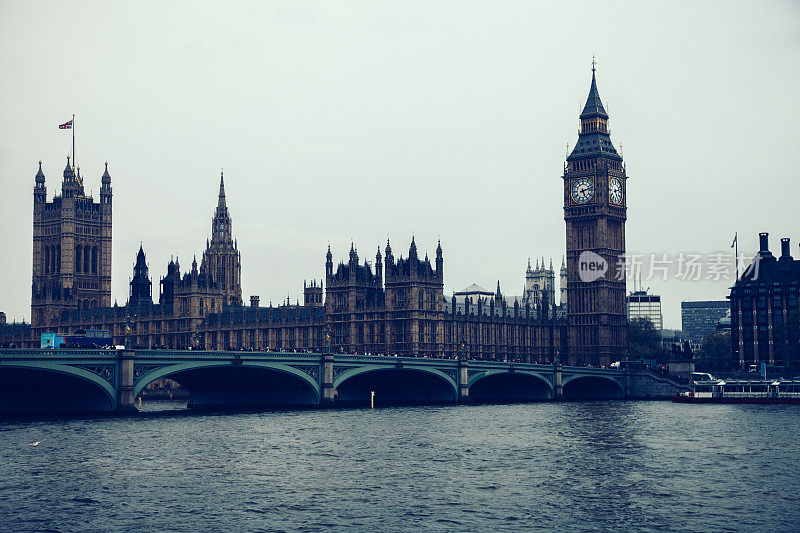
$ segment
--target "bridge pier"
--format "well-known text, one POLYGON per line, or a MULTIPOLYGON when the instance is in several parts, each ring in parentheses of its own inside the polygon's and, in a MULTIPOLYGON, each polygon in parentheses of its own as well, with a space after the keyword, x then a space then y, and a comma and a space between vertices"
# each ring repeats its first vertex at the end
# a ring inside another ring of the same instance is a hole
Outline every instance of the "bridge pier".
POLYGON ((628 399, 631 391, 633 390, 632 383, 632 379, 631 370, 629 367, 624 369, 624 382, 623 399, 628 399))
POLYGON ((562 371, 560 363, 555 363, 553 373, 553 399, 558 400, 563 399, 562 371))
POLYGON ((135 406, 134 387, 134 363, 135 351, 127 349, 121 351, 119 355, 119 394, 117 408, 117 412, 138 412, 135 406))
POLYGON ((460 403, 468 403, 470 398, 469 397, 468 370, 468 364, 467 360, 459 358, 458 363, 458 384, 459 388, 457 401, 460 403))
POLYGON ((321 385, 322 391, 320 402, 320 406, 328 406, 333 404, 336 399, 336 392, 333 386, 334 354, 330 353, 324 353, 322 359, 321 385))

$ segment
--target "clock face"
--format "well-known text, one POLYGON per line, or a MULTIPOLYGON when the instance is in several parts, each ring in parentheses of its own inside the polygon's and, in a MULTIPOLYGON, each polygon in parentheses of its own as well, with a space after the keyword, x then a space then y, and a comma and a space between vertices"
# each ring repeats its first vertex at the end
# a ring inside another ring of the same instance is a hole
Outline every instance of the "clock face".
POLYGON ((612 203, 619 205, 621 205, 623 196, 622 185, 621 181, 615 177, 609 181, 609 197, 612 203))
POLYGON ((594 185, 593 181, 587 178, 582 178, 575 181, 572 187, 571 194, 573 201, 580 204, 586 203, 590 201, 594 194, 594 185))

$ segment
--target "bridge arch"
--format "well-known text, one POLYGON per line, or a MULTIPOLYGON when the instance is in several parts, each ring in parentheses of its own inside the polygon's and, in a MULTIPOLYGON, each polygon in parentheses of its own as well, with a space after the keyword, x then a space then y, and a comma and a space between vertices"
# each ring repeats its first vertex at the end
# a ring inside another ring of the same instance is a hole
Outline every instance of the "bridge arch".
POLYGON ((147 385, 158 379, 165 378, 173 379, 182 385, 190 394, 192 407, 254 407, 277 406, 311 406, 320 404, 320 387, 315 378, 308 374, 289 365, 271 362, 243 361, 239 364, 233 364, 229 361, 215 361, 201 362, 196 361, 163 366, 147 372, 137 379, 134 388, 135 397, 139 395, 147 385))
POLYGON ((370 392, 375 392, 375 405, 381 405, 456 402, 458 387, 453 377, 437 369, 411 365, 394 366, 376 365, 366 365, 346 370, 334 380, 334 388, 337 392, 337 404, 370 405, 370 392))
MULTIPOLYGON (((19 362, 14 364, 4 364, 0 369, 0 412, 113 412, 117 406, 117 393, 113 384, 104 377, 84 368, 66 364, 52 363, 29 363, 19 362)), ((109 370, 110 379, 114 379, 113 373, 109 370)))
POLYGON ((480 402, 501 401, 525 401, 546 400, 553 397, 553 387, 549 380, 540 374, 535 372, 516 369, 512 372, 507 370, 489 370, 474 375, 468 380, 470 400, 480 402))
POLYGON ((598 375, 575 375, 564 379, 562 383, 564 399, 620 399, 624 398, 624 386, 616 379, 610 376, 598 375))

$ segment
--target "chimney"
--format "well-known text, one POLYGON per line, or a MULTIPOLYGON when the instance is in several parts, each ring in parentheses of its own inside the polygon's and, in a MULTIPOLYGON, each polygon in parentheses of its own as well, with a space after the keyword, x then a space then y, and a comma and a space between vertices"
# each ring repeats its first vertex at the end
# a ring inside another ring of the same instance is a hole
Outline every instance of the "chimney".
POLYGON ((760 243, 760 252, 763 253, 769 253, 768 238, 769 234, 765 232, 761 232, 763 233, 759 233, 760 243))
POLYGON ((781 238, 781 255, 780 260, 792 260, 790 253, 790 238, 781 238))
POLYGON ((251 297, 250 295, 250 303, 251 307, 255 308, 259 307, 259 302, 260 298, 256 295, 252 295, 251 297))

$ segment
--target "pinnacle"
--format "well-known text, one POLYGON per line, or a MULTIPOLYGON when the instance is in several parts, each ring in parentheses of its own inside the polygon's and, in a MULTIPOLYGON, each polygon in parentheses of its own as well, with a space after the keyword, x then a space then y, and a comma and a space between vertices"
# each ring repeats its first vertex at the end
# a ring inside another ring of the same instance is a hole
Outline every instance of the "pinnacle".
POLYGON ((586 118, 594 116, 599 116, 604 118, 608 118, 608 115, 602 103, 597 86, 595 74, 595 68, 593 64, 592 71, 592 79, 589 94, 586 103, 582 112, 579 118, 586 118))
POLYGON ((218 200, 218 210, 226 210, 226 199, 224 185, 224 179, 223 174, 221 171, 220 180, 220 186, 218 200))

